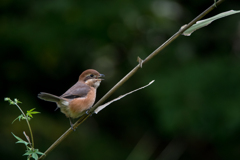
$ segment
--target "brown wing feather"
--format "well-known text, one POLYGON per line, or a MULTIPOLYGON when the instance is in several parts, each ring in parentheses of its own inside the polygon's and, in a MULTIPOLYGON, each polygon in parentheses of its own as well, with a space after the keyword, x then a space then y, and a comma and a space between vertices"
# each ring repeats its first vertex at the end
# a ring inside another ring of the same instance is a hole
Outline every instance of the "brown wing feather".
POLYGON ((69 89, 62 95, 60 97, 71 99, 81 97, 85 97, 89 91, 90 89, 91 88, 87 85, 83 83, 78 81, 78 82, 69 89))

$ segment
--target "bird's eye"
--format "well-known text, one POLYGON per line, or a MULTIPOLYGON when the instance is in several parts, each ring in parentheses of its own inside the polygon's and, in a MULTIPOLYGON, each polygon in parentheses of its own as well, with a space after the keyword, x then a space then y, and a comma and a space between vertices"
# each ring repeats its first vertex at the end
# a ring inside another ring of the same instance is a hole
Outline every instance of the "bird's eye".
POLYGON ((93 73, 92 75, 91 73, 90 77, 94 77, 93 73))

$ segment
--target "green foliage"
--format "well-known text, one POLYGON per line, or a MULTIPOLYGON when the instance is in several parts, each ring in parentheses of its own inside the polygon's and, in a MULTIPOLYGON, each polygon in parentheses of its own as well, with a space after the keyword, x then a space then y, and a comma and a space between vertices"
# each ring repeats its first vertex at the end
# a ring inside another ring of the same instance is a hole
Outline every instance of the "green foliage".
POLYGON ((21 102, 17 99, 15 97, 14 101, 9 98, 10 97, 5 97, 4 100, 9 102, 10 105, 16 105, 20 103, 23 103, 21 102))
POLYGON ((26 120, 27 123, 30 131, 32 142, 31 144, 29 137, 25 134, 27 133, 23 132, 27 140, 27 141, 24 140, 12 133, 12 134, 18 141, 15 143, 21 143, 25 145, 26 147, 26 153, 22 155, 27 156, 28 156, 27 159, 30 160, 32 158, 34 158, 36 160, 38 159, 38 155, 42 155, 45 154, 39 151, 39 150, 34 148, 33 140, 33 136, 29 122, 33 117, 33 114, 37 114, 41 112, 33 111, 36 109, 34 108, 32 109, 27 111, 27 114, 24 114, 24 113, 18 104, 21 103, 18 99, 15 98, 14 101, 7 97, 3 99, 9 102, 10 105, 16 105, 22 113, 22 114, 17 117, 12 123, 18 119, 21 120, 26 120))
POLYGON ((12 133, 12 134, 18 141, 15 143, 21 143, 25 144, 25 145, 27 149, 29 144, 30 145, 30 143, 29 143, 26 141, 25 141, 19 137, 15 135, 12 133))
POLYGON ((36 160, 38 159, 38 154, 41 155, 45 154, 41 152, 37 149, 33 149, 35 150, 29 150, 23 155, 28 155, 26 156, 31 157, 35 159, 36 160))
POLYGON ((224 17, 232 15, 238 13, 240 13, 240 11, 237 11, 231 10, 229 11, 228 11, 221 13, 209 18, 198 21, 192 26, 186 30, 183 34, 183 35, 188 36, 189 36, 195 31, 199 29, 208 25, 214 21, 224 17))
MULTIPOLYGON (((12 125, 14 122, 15 121, 18 119, 19 121, 22 120, 27 119, 23 116, 25 115, 20 114, 22 115, 19 115, 14 121, 13 119, 12 125)), ((30 121, 30 117, 27 117, 29 121, 30 121)))
POLYGON ((26 112, 28 113, 26 115, 32 118, 33 118, 32 114, 39 114, 41 112, 33 111, 35 108, 32 109, 26 112))
MULTIPOLYGON (((35 114, 39 114, 41 112, 33 111, 35 108, 32 109, 28 111, 27 112, 26 116, 29 122, 31 119, 32 118, 34 117, 31 115, 35 114)), ((25 120, 26 119, 24 115, 22 114, 18 116, 12 123, 13 124, 15 120, 16 122, 17 118, 20 122, 20 120, 25 120)))

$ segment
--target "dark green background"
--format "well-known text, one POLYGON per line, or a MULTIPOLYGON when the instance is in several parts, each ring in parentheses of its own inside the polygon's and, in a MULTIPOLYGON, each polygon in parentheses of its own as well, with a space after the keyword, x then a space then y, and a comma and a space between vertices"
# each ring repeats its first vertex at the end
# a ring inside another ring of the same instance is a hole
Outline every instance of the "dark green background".
MULTIPOLYGON (((17 108, 3 101, 4 97, 17 98, 24 103, 20 104, 24 111, 34 108, 42 113, 35 116, 31 121, 35 142, 35 147, 43 152, 61 135, 69 128, 69 121, 59 110, 54 112, 56 105, 38 99, 37 94, 42 91, 60 95, 75 83, 83 70, 93 68, 106 75, 105 79, 98 90, 97 99, 101 98, 104 94, 137 64, 136 60, 138 55, 143 59, 187 23, 212 4, 214 0, 188 1, 180 0, 176 1, 138 0, 133 1, 121 0, 104 1, 94 0, 83 1, 69 0, 21 0, 0 0, 0 73, 1 105, 0 159, 27 159, 21 155, 26 151, 24 145, 16 144, 11 132, 24 139, 22 132, 25 131, 29 134, 25 121, 11 123, 20 113, 17 108)), ((74 159, 96 160, 101 159, 111 160, 116 159, 141 160, 150 159, 173 160, 177 159, 186 160, 240 159, 240 15, 236 14, 219 20, 187 37, 181 36, 150 61, 109 98, 109 100, 146 84, 154 79, 156 81, 149 87, 112 104, 97 115, 92 116, 50 153, 46 159, 55 159, 59 160, 74 159)), ((240 1, 226 1, 207 16, 209 17, 231 9, 240 10, 240 1)))

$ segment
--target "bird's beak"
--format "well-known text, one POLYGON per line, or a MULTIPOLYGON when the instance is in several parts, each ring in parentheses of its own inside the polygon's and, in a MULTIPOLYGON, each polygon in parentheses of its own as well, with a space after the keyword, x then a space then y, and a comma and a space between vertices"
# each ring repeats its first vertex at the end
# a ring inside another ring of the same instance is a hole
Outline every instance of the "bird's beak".
POLYGON ((96 79, 105 80, 100 77, 105 77, 105 75, 104 74, 100 74, 98 78, 96 79))

